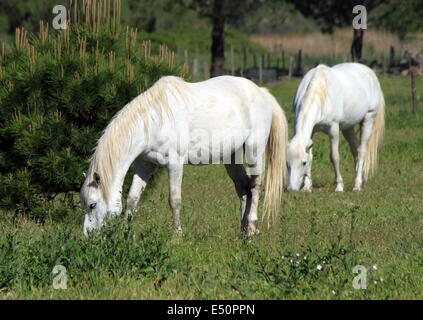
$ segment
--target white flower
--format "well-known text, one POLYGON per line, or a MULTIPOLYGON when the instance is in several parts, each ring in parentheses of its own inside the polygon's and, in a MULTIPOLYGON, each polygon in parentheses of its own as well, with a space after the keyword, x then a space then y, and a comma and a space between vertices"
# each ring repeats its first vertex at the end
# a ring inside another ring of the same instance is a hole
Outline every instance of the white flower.
POLYGON ((316 267, 317 270, 322 270, 323 266, 322 268, 322 265, 318 264, 316 267))
POLYGON ((334 290, 332 290, 332 294, 335 295, 336 293, 336 291, 334 290))
POLYGON ((377 270, 377 265, 375 263, 372 267, 373 270, 377 270))
POLYGON ((296 256, 299 257, 301 255, 298 253, 296 253, 296 256))

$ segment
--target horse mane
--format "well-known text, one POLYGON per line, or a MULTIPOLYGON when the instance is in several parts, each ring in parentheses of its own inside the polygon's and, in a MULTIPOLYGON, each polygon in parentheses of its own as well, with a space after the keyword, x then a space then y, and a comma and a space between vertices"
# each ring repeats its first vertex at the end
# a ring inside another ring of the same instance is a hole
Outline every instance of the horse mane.
POLYGON ((304 97, 302 98, 300 112, 304 110, 313 103, 318 103, 322 109, 325 108, 328 99, 327 80, 327 70, 330 69, 328 66, 321 64, 315 68, 315 71, 307 87, 304 97))
POLYGON ((100 175, 101 181, 99 186, 102 192, 104 199, 108 201, 110 194, 110 187, 116 167, 119 162, 118 159, 125 154, 126 149, 139 126, 143 125, 145 133, 147 133, 150 125, 151 117, 154 112, 161 121, 166 117, 173 117, 169 100, 169 96, 173 96, 178 101, 184 103, 187 98, 188 88, 187 84, 183 79, 173 76, 166 76, 157 81, 154 85, 131 101, 115 115, 107 126, 97 143, 95 150, 90 160, 91 162, 87 176, 93 179, 94 172, 100 175))

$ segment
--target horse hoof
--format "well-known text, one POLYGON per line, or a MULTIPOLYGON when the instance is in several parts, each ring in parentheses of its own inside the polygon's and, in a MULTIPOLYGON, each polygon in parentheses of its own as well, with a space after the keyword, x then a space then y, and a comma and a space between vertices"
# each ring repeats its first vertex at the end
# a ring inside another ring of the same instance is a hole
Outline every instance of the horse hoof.
POLYGON ((248 238, 255 236, 258 236, 260 233, 259 229, 257 227, 257 223, 255 222, 256 223, 252 223, 247 227, 242 227, 241 230, 243 235, 248 238))
POLYGON ((171 244, 175 245, 179 244, 182 240, 182 235, 183 237, 182 231, 180 232, 174 232, 174 233, 170 242, 171 244))
POLYGON ((253 230, 249 230, 248 234, 247 232, 247 237, 249 237, 258 236, 260 233, 261 232, 257 229, 253 230))
POLYGON ((343 186, 337 186, 335 190, 335 192, 343 192, 344 190, 343 186))
POLYGON ((248 237, 258 236, 260 233, 259 229, 256 227, 250 228, 252 227, 248 228, 247 234, 247 238, 248 237))
POLYGON ((361 191, 361 187, 355 187, 354 186, 353 191, 361 191))

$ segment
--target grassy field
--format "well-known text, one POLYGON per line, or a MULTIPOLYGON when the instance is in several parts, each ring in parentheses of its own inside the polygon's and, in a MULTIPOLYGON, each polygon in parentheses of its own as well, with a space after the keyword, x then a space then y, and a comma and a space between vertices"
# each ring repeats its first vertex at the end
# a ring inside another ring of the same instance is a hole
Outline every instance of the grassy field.
MULTIPOLYGON (((163 172, 157 175, 142 199, 138 211, 129 227, 118 220, 104 230, 102 234, 90 240, 82 237, 82 211, 56 202, 46 204, 46 220, 42 223, 7 212, 0 212, 0 298, 9 299, 258 299, 423 299, 423 78, 418 79, 419 115, 411 115, 409 78, 381 78, 387 105, 387 130, 378 170, 359 194, 351 192, 353 181, 353 159, 343 138, 340 146, 341 165, 346 191, 342 194, 334 193, 334 174, 329 159, 328 137, 318 133, 314 139, 313 194, 286 193, 282 199, 283 205, 277 221, 268 231, 262 222, 260 236, 247 240, 241 238, 237 198, 232 184, 221 165, 186 167, 183 185, 183 203, 182 220, 185 233, 181 241, 172 241, 172 219, 167 204, 167 179, 163 172), (56 264, 67 267, 67 290, 54 290, 52 269, 56 264), (355 275, 352 270, 357 264, 367 267, 367 290, 355 290, 352 285, 355 275)), ((292 119, 291 102, 299 80, 274 84, 270 86, 288 116, 292 135, 292 119)))

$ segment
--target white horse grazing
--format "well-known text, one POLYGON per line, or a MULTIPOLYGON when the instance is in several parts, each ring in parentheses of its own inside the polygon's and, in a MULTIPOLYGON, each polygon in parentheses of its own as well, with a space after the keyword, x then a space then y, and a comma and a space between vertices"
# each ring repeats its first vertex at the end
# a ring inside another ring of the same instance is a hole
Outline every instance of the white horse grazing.
POLYGON ((264 210, 269 219, 279 208, 286 170, 285 154, 287 141, 287 123, 283 111, 273 96, 265 88, 260 88, 247 79, 228 76, 224 76, 197 83, 188 83, 177 77, 168 76, 162 78, 149 89, 134 99, 119 112, 108 125, 98 143, 80 193, 82 206, 85 211, 84 234, 103 225, 106 217, 120 214, 122 210, 121 194, 124 178, 131 164, 135 163, 135 172, 128 196, 126 214, 130 214, 137 204, 155 166, 160 165, 168 168, 169 196, 169 203, 173 213, 174 229, 177 234, 182 234, 180 218, 181 200, 181 187, 184 164, 206 164, 224 162, 228 174, 233 181, 241 204, 241 228, 249 235, 257 234, 257 209, 262 176, 264 154, 267 146, 266 162, 268 171, 265 186, 264 210), (248 167, 246 172, 243 163, 244 153, 248 167))
POLYGON ((329 135, 331 144, 331 160, 334 167, 336 178, 336 193, 345 190, 339 167, 339 131, 341 130, 349 145, 355 160, 355 176, 354 191, 361 190, 363 184, 370 174, 376 169, 378 149, 384 131, 384 110, 385 106, 383 94, 378 80, 374 72, 366 66, 356 63, 343 63, 330 68, 324 65, 320 65, 309 71, 301 82, 296 94, 294 102, 295 122, 294 136, 288 146, 287 156, 289 176, 288 190, 298 191, 301 187, 303 191, 311 191, 312 185, 311 175, 312 155, 312 136, 315 131, 323 131, 329 135), (360 141, 357 141, 353 126, 360 123, 361 129, 360 141))

